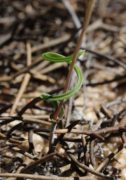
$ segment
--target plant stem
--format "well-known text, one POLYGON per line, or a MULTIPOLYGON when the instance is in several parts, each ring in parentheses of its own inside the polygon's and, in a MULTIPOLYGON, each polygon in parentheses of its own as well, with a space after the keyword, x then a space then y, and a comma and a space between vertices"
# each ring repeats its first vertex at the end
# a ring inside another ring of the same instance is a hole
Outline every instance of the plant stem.
MULTIPOLYGON (((71 62, 69 71, 67 76, 65 85, 64 86, 64 92, 66 92, 69 88, 71 78, 75 63, 76 63, 78 51, 79 51, 81 44, 82 41, 88 25, 90 20, 93 9, 93 8, 95 1, 96 0, 86 0, 86 10, 83 20, 83 24, 81 33, 78 39, 77 43, 73 56, 72 62, 71 62)), ((56 121, 61 110, 63 103, 63 102, 62 100, 54 113, 53 117, 56 121)))

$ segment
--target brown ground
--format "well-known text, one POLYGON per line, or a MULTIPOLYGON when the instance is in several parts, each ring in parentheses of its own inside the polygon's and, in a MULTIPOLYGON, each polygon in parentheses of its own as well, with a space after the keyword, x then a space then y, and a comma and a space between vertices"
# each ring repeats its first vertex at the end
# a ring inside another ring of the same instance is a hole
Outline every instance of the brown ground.
MULTIPOLYGON (((31 174, 31 179, 35 179, 36 175, 40 175, 36 179, 55 179, 59 180, 64 178, 72 180, 72 177, 89 180, 94 179, 115 179, 126 180, 126 150, 125 146, 126 142, 126 56, 126 10, 125 12, 126 2, 123 0, 111 0, 105 8, 106 0, 101 0, 97 1, 86 35, 81 48, 87 49, 86 54, 82 59, 78 60, 79 65, 83 71, 84 75, 84 85, 74 98, 65 103, 64 108, 64 116, 60 119, 53 132, 50 133, 51 127, 53 123, 50 118, 55 109, 54 104, 42 101, 39 97, 42 93, 59 93, 63 88, 68 69, 66 63, 57 64, 53 64, 46 61, 42 61, 41 54, 46 51, 51 51, 60 53, 66 55, 72 54, 76 45, 79 30, 83 17, 84 6, 82 0, 72 0, 65 4, 65 0, 60 1, 52 0, 37 0, 29 1, 5 0, 0 2, 0 86, 0 165, 1 169, 0 180, 6 179, 11 180, 16 178, 2 177, 4 173, 20 173, 31 174), (52 139, 51 144, 48 139, 52 139), (32 104, 28 103, 33 100, 32 104), (64 136, 61 132, 65 132, 64 136), (49 151, 49 143, 51 147, 49 151)), ((75 80, 74 74, 72 80, 75 80)))

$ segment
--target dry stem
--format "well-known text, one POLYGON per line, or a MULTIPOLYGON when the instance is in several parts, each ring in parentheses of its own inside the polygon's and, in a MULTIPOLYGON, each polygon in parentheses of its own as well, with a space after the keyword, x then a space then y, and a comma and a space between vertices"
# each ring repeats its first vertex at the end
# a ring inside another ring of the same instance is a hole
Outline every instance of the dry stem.
MULTIPOLYGON (((70 67, 67 77, 66 82, 64 88, 64 92, 66 92, 69 88, 69 86, 73 70, 75 64, 77 59, 77 55, 80 48, 81 44, 82 41, 88 25, 90 20, 93 9, 93 8, 95 1, 96 0, 87 0, 86 7, 87 5, 86 10, 86 12, 83 19, 83 24, 81 33, 78 39, 77 44, 73 55, 72 64, 71 62, 70 67)), ((54 119, 56 120, 60 112, 61 108, 63 104, 63 101, 62 101, 57 108, 53 116, 54 119)))

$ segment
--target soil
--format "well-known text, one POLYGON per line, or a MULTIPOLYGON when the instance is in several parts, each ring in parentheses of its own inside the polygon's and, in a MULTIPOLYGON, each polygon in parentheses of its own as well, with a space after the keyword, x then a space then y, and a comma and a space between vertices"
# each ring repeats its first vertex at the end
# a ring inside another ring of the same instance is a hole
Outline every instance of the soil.
MULTIPOLYGON (((77 64, 83 72, 84 78, 84 83, 80 90, 75 96, 64 102, 63 107, 63 114, 58 117, 58 120, 52 119, 52 116, 55 111, 57 104, 53 102, 43 101, 41 96, 44 92, 52 95, 62 93, 69 67, 66 63, 51 63, 42 59, 42 53, 50 51, 59 53, 66 56, 70 55, 74 52, 81 27, 86 6, 86 1, 80 0, 41 0, 24 1, 14 0, 5 0, 0 2, 0 87, 0 180, 44 179, 69 180, 75 179, 92 180, 100 180, 105 179, 122 180, 126 180, 126 85, 126 24, 126 1, 122 0, 97 0, 93 12, 90 23, 83 41, 81 47, 85 52, 83 57, 78 58, 77 64)), ((73 72, 71 83, 73 87, 76 82, 76 77, 73 72)))

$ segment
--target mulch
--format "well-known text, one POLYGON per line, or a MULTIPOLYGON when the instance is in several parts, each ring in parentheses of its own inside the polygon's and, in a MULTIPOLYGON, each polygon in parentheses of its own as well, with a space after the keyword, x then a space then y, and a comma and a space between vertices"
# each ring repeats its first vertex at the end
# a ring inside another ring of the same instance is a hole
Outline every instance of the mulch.
MULTIPOLYGON (((85 56, 77 60, 78 64, 82 70, 84 75, 84 82, 83 86, 76 96, 64 103, 64 115, 59 118, 57 122, 51 118, 55 110, 56 104, 42 101, 41 96, 42 93, 56 94, 62 92, 68 69, 67 63, 54 64, 42 60, 42 53, 48 51, 57 52, 66 55, 73 54, 81 27, 85 5, 82 0, 72 0, 68 2, 64 0, 60 1, 52 0, 34 1, 14 1, 5 0, 1 1, 0 12, 0 111, 0 180, 25 179, 64 179, 68 180, 77 179, 97 179, 125 179, 126 161, 125 159, 126 151, 125 147, 126 141, 126 52, 126 28, 125 24, 126 20, 126 16, 125 7, 126 3, 122 0, 113 0, 108 3, 107 7, 101 5, 97 2, 81 48, 85 50, 85 56)), ((71 80, 76 83, 74 74, 71 80)))

